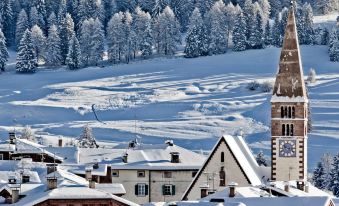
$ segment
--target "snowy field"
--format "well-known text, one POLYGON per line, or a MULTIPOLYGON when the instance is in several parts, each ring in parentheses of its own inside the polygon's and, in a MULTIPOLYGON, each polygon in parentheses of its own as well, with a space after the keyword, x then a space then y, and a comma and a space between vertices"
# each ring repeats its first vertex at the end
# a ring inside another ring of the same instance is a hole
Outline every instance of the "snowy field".
MULTIPOLYGON (((270 94, 246 89, 247 83, 256 80, 260 82, 273 81, 277 70, 280 48, 268 48, 263 50, 251 50, 239 53, 230 52, 226 54, 193 59, 177 58, 164 58, 134 62, 127 65, 119 65, 84 69, 77 71, 69 71, 63 68, 55 70, 42 70, 34 74, 16 74, 12 71, 0 74, 0 121, 1 139, 6 139, 8 130, 19 130, 26 125, 30 125, 38 135, 44 136, 45 141, 56 141, 58 137, 75 138, 80 134, 84 125, 89 124, 98 140, 108 142, 124 142, 133 139, 135 131, 142 137, 141 141, 147 143, 162 142, 166 139, 173 139, 176 144, 195 150, 210 150, 222 133, 236 134, 243 130, 246 139, 255 153, 262 149, 269 155, 270 141, 270 106, 269 102, 270 94), (96 111, 97 119, 91 108, 96 111)), ((313 130, 309 137, 309 166, 313 167, 323 153, 328 152, 334 153, 339 151, 339 64, 328 61, 327 46, 301 46, 305 75, 312 66, 317 72, 317 83, 308 85, 311 99, 313 130)))

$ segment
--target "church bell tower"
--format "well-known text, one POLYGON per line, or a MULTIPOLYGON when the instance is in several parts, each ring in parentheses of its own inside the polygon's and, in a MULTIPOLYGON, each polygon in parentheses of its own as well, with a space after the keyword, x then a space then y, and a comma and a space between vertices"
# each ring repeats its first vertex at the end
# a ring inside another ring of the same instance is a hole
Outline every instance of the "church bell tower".
POLYGON ((271 100, 271 157, 272 163, 271 176, 271 180, 282 181, 296 180, 304 183, 307 179, 307 130, 308 114, 308 99, 303 76, 303 72, 299 47, 295 16, 293 6, 289 11, 282 49, 280 57, 279 68, 275 83, 271 100))

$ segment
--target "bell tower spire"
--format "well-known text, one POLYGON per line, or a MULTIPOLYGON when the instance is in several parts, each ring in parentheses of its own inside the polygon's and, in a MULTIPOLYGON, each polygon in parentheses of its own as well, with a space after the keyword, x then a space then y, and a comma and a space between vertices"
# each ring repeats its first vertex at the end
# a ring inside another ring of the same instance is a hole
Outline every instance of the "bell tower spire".
POLYGON ((271 100, 271 149, 272 169, 271 175, 272 180, 284 181, 297 180, 302 182, 306 181, 307 175, 307 141, 308 99, 304 81, 302 65, 297 32, 295 15, 292 0, 292 5, 289 12, 279 64, 279 68, 276 79, 271 100))

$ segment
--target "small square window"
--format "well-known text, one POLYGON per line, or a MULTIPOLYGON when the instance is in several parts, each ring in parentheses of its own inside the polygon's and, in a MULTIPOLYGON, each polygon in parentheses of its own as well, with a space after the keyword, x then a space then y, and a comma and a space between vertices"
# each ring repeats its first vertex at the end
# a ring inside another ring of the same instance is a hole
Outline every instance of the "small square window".
POLYGON ((163 185, 163 195, 168 196, 176 195, 175 194, 175 185, 167 184, 165 185, 163 185))
POLYGON ((164 178, 172 178, 172 172, 168 171, 165 171, 164 174, 164 178))
POLYGON ((137 171, 137 177, 145 177, 145 171, 137 171))
POLYGON ((137 184, 136 187, 136 191, 135 191, 137 196, 144 196, 148 195, 147 192, 148 189, 146 184, 137 184))
POLYGON ((115 177, 119 177, 119 170, 112 170, 112 176, 115 177))

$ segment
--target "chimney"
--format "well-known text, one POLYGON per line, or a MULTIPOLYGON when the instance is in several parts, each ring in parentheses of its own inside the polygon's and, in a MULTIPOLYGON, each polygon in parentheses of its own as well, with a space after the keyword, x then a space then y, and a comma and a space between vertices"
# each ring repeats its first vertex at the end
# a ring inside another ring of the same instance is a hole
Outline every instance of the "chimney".
POLYGON ((128 155, 129 154, 125 153, 122 158, 122 161, 125 163, 129 162, 128 161, 128 155))
POLYGON ((47 177, 47 189, 50 190, 57 188, 57 178, 55 177, 47 177))
POLYGON ((309 184, 307 182, 305 185, 305 192, 308 193, 309 193, 309 184))
POLYGON ((179 163, 180 161, 180 155, 179 154, 181 153, 177 152, 172 152, 170 153, 171 155, 171 163, 179 163))
POLYGON ((92 168, 88 167, 86 167, 85 170, 85 177, 87 181, 88 179, 88 181, 92 179, 92 168))
POLYGON ((15 144, 16 135, 15 132, 9 132, 9 143, 11 144, 15 144))
POLYGON ((18 187, 13 187, 11 188, 12 192, 11 204, 13 204, 17 202, 18 202, 19 198, 19 194, 20 188, 18 187))
POLYGON ((62 138, 59 138, 58 141, 58 145, 59 147, 63 147, 63 142, 62 138))
POLYGON ((236 186, 238 186, 238 184, 234 182, 232 182, 228 184, 229 190, 229 197, 231 198, 235 197, 236 193, 236 186))
POLYGON ((94 180, 90 179, 89 182, 89 188, 94 189, 95 189, 95 186, 96 182, 94 180))
POLYGON ((288 181, 286 182, 285 182, 284 186, 284 190, 285 192, 289 192, 290 190, 290 185, 288 181))
POLYGON ((297 182, 297 189, 304 191, 305 187, 305 182, 302 180, 298 181, 297 182))
POLYGON ((50 164, 46 164, 47 170, 47 174, 49 174, 53 172, 57 171, 57 164, 55 163, 48 163, 50 164))

